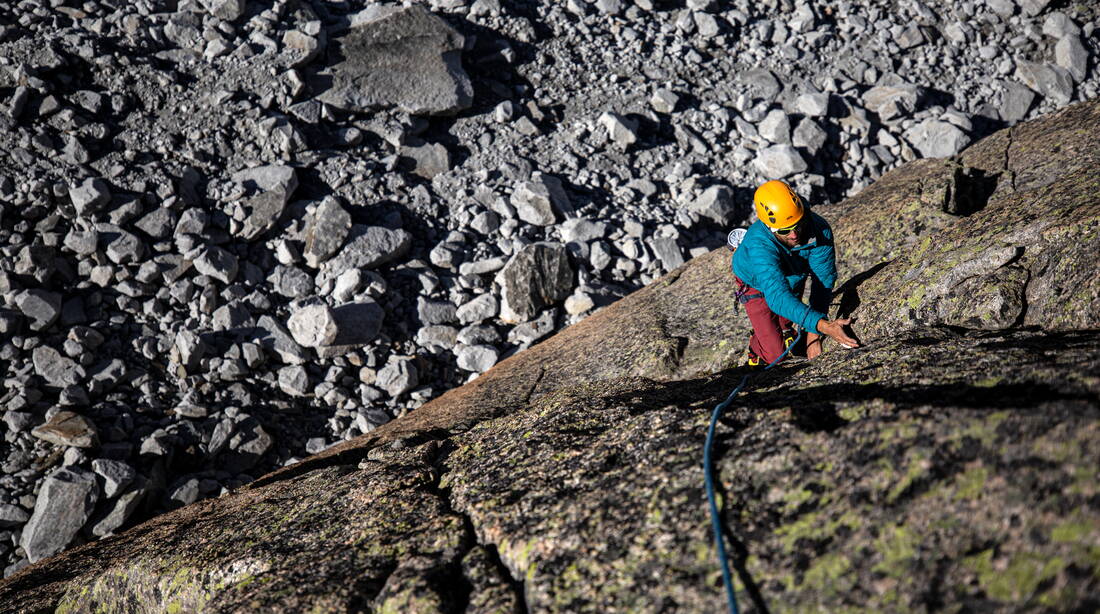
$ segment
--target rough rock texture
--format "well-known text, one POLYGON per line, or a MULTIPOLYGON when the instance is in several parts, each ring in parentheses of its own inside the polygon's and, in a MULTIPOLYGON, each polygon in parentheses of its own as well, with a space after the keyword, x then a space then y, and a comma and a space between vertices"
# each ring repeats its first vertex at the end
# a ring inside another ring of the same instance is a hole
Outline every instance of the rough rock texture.
POLYGON ((413 5, 368 21, 356 27, 342 40, 339 53, 343 60, 332 68, 332 88, 319 97, 324 102, 349 110, 367 110, 378 107, 397 106, 410 113, 431 115, 455 113, 470 106, 474 90, 459 60, 464 38, 445 22, 420 5, 413 5))
MULTIPOLYGON (((843 281, 832 310, 856 315, 864 347, 849 352, 832 346, 813 363, 795 359, 755 378, 719 425, 716 451, 724 521, 730 533, 742 606, 755 612, 1012 611, 1091 611, 1100 606, 1100 492, 1096 459, 1100 452, 1100 323, 1093 258, 1098 243, 1097 154, 1085 145, 1100 138, 1099 105, 1091 102, 981 141, 953 162, 929 161, 902 166, 864 193, 876 206, 856 199, 818 210, 835 224, 843 281), (920 288, 936 288, 936 301, 969 300, 978 320, 925 320, 920 288), (989 326, 980 314, 1003 315, 1014 284, 1023 284, 1024 309, 1011 321, 989 326), (1067 211, 1072 206, 1076 236, 1061 226, 1067 211), (947 265, 960 249, 978 255, 947 265)), ((551 611, 719 611, 724 603, 706 515, 700 457, 710 411, 742 377, 735 363, 748 325, 731 301, 727 251, 713 251, 396 421, 266 476, 221 499, 200 501, 123 533, 30 566, 0 584, 0 611, 90 611, 123 601, 153 611, 551 611)))

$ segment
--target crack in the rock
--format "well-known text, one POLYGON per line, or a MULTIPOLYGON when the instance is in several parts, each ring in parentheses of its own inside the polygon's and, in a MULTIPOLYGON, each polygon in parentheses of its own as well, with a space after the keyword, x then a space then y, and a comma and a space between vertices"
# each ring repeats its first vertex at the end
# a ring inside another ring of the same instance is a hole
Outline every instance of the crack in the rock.
POLYGON ((462 560, 477 546, 481 546, 488 555, 492 564, 501 578, 505 580, 515 596, 516 614, 527 614, 529 610, 527 605, 523 579, 514 577, 500 556, 496 543, 482 541, 471 516, 454 506, 450 487, 442 487, 442 478, 447 472, 446 462, 450 455, 456 448, 455 444, 449 440, 436 440, 435 445, 428 448, 427 453, 430 457, 427 461, 433 470, 433 479, 427 486, 427 490, 442 502, 445 512, 461 518, 467 536, 463 550, 448 567, 451 575, 457 584, 464 587, 465 593, 459 596, 461 600, 461 607, 454 610, 459 612, 466 611, 475 587, 471 583, 462 570, 462 560))
POLYGON ((1012 191, 1016 192, 1016 181, 1015 172, 1010 167, 1010 155, 1013 139, 1013 135, 1014 127, 1010 126, 1007 131, 1007 138, 1008 142, 1005 147, 1004 152, 1003 172, 1008 174, 1012 191))
POLYGON ((540 366, 538 375, 537 375, 535 380, 526 392, 523 398, 523 404, 525 405, 529 404, 538 386, 544 378, 546 371, 545 367, 540 366))

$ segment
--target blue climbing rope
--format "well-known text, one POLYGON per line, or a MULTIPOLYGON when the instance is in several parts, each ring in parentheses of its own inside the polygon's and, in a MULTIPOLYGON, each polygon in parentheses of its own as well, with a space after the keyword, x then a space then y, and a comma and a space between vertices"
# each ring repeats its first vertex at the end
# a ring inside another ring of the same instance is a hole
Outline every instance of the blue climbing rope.
MULTIPOLYGON (((721 529, 721 522, 715 495, 712 450, 717 421, 723 411, 740 392, 752 374, 745 374, 738 385, 723 402, 716 406, 712 414, 706 440, 704 455, 704 465, 705 481, 717 554, 720 561, 730 614, 738 614, 739 611, 724 542, 721 529)), ((802 334, 801 329, 794 341, 786 347, 780 355, 766 366, 764 370, 770 369, 781 360, 800 339, 802 334)))

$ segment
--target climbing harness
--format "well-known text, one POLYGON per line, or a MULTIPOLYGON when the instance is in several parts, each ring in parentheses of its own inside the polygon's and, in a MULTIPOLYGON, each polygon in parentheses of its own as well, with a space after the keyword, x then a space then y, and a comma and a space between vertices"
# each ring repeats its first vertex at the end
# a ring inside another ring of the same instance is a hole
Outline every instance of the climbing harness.
MULTIPOLYGON (((712 450, 717 421, 723 411, 741 391, 752 373, 743 376, 740 383, 733 390, 723 402, 716 406, 712 414, 706 440, 704 454, 704 465, 705 481, 714 536, 718 557, 720 561, 730 614, 738 614, 739 612, 721 528, 721 522, 715 495, 712 450)), ((770 369, 781 360, 799 340, 802 334, 801 329, 792 343, 788 344, 782 353, 765 367, 764 370, 770 369)))

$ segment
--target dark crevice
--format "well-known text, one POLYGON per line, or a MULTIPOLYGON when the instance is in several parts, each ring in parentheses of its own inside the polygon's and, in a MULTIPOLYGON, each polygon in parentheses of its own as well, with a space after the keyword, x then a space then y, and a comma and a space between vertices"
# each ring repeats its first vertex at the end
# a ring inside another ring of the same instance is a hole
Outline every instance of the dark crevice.
MULTIPOLYGON (((475 588, 462 571, 462 560, 477 546, 481 546, 489 556, 491 563, 512 590, 517 605, 516 614, 527 614, 528 610, 523 581, 514 577, 501 558, 495 542, 483 542, 471 517, 454 506, 450 487, 442 487, 442 479, 448 469, 446 461, 457 447, 451 440, 441 440, 428 449, 428 463, 433 467, 433 480, 426 486, 429 492, 439 498, 443 505, 445 513, 462 518, 466 535, 464 549, 448 567, 452 584, 459 588, 452 596, 455 601, 454 612, 463 612, 468 609, 471 596, 475 588)), ((543 373, 540 369, 540 380, 543 373)))
POLYGON ((546 371, 545 367, 540 366, 538 374, 535 380, 526 392, 524 396, 523 405, 528 405, 536 392, 538 386, 544 378, 546 371))
POLYGON ((1007 133, 1007 138, 1008 142, 1005 147, 1004 154, 1003 172, 1007 173, 1012 191, 1016 192, 1016 178, 1015 173, 1010 166, 1010 153, 1012 145, 1014 128, 1009 126, 1007 133))

